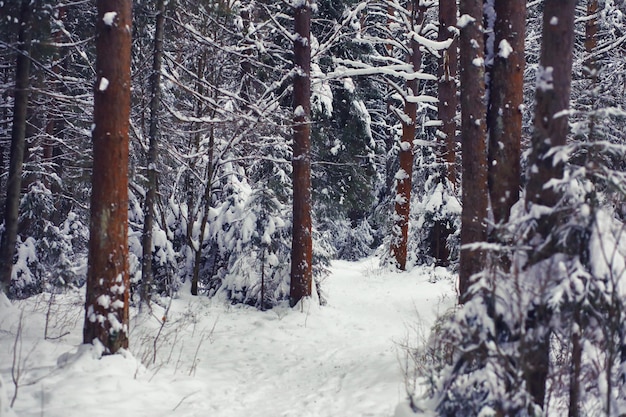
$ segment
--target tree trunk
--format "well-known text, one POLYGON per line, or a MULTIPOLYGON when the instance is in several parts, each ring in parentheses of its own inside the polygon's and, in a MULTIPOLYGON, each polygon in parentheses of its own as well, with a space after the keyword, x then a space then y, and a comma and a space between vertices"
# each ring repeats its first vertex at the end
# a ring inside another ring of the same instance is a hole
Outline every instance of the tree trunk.
MULTIPOLYGON (((43 178, 43 184, 55 194, 61 193, 57 181, 51 181, 50 178, 53 174, 58 173, 59 170, 54 168, 55 164, 54 160, 55 156, 55 138, 62 129, 62 120, 56 112, 56 110, 48 111, 48 118, 45 129, 46 134, 43 142, 42 157, 46 170, 46 174, 43 178)), ((59 47, 57 45, 61 45, 63 33, 59 26, 53 30, 51 38, 54 43, 53 64, 51 69, 54 75, 58 77, 61 73, 59 47)), ((56 19, 58 22, 58 26, 62 25, 66 15, 66 6, 62 6, 58 8, 58 15, 56 19)), ((60 222, 58 210, 54 210, 55 224, 60 222)))
MULTIPOLYGON (((410 210, 410 203, 412 186, 413 156, 413 149, 416 130, 417 104, 412 98, 418 94, 419 82, 416 78, 407 80, 406 85, 407 89, 404 101, 404 117, 402 121, 402 135, 400 144, 399 157, 400 167, 395 177, 396 183, 395 210, 395 222, 391 248, 391 252, 396 262, 397 267, 401 270, 406 270, 408 233, 410 210)), ((407 57, 407 61, 411 64, 414 72, 420 71, 422 57, 419 43, 412 37, 410 41, 410 53, 407 57)), ((414 3, 411 12, 411 21, 414 26, 423 20, 425 11, 424 7, 419 7, 414 3)))
POLYGON ((590 110, 591 114, 588 121, 588 139, 593 142, 595 135, 596 115, 594 111, 597 107, 596 102, 598 93, 597 89, 598 73, 597 61, 594 55, 593 55, 597 48, 598 44, 597 34, 598 30, 598 0, 588 0, 587 5, 587 19, 585 23, 585 40, 584 42, 586 58, 583 64, 583 75, 589 79, 590 83, 589 89, 591 96, 592 102, 590 110))
POLYGON ((141 302, 140 306, 144 304, 150 306, 153 281, 152 258, 153 232, 154 216, 157 186, 157 171, 156 167, 158 154, 159 121, 159 112, 161 96, 160 80, 163 49, 163 40, 165 0, 157 0, 156 20, 153 59, 153 65, 150 83, 151 94, 150 109, 149 144, 147 163, 147 177, 148 181, 144 211, 144 225, 142 239, 142 285, 140 293, 141 302))
POLYGON ((568 417, 580 417, 580 412, 581 388, 580 384, 582 355, 582 344, 580 338, 581 326, 580 307, 575 305, 574 316, 574 324, 572 333, 572 349, 570 365, 569 398, 569 402, 568 417))
MULTIPOLYGON (((552 188, 544 186, 552 180, 562 178, 564 164, 562 160, 555 161, 550 153, 554 147, 565 145, 568 131, 568 120, 567 113, 570 97, 574 34, 574 20, 576 0, 546 0, 544 6, 542 44, 537 84, 535 118, 531 149, 528 165, 528 181, 525 201, 528 213, 534 205, 554 208, 560 200, 560 194, 552 188)), ((547 308, 540 299, 526 322, 527 331, 537 334, 531 347, 524 355, 524 373, 528 389, 537 405, 543 407, 546 390, 546 380, 549 369, 549 334, 544 325, 549 321, 547 308)), ((545 244, 559 219, 553 214, 546 214, 537 219, 536 235, 528 239, 540 240, 543 248, 532 251, 528 267, 552 255, 553 245, 545 244)))
POLYGON ((494 60, 491 72, 489 91, 489 104, 487 116, 487 124, 489 133, 488 162, 488 180, 491 205, 495 223, 503 223, 508 221, 511 208, 518 200, 521 183, 520 169, 522 116, 521 106, 523 102, 523 76, 525 64, 524 52, 526 0, 495 0, 496 19, 494 28, 495 36, 494 60))
POLYGON ((486 223, 488 195, 487 184, 486 124, 484 52, 484 42, 482 25, 483 11, 483 0, 460 0, 460 52, 461 111, 462 175, 462 207, 461 245, 459 279, 459 299, 462 304, 467 300, 471 276, 483 270, 484 254, 481 249, 463 247, 467 245, 486 241, 487 230, 486 223))
POLYGON ((438 114, 442 124, 440 131, 441 137, 445 142, 445 146, 442 146, 442 162, 446 163, 447 177, 451 184, 456 188, 456 125, 457 96, 456 79, 458 72, 458 56, 457 52, 458 44, 454 31, 457 20, 457 6, 455 0, 439 0, 439 24, 438 41, 444 42, 450 39, 454 39, 448 48, 442 52, 438 68, 438 93, 439 97, 438 114))
POLYGON ((553 147, 565 145, 568 131, 568 117, 565 112, 569 107, 574 32, 573 23, 575 0, 546 0, 544 8, 542 44, 536 99, 535 118, 531 152, 529 158, 529 167, 526 205, 538 204, 554 208, 561 196, 551 188, 543 188, 552 179, 563 178, 563 161, 554 162, 549 153, 553 147))
POLYGON ((295 27, 296 37, 294 41, 294 59, 297 72, 295 76, 293 89, 294 123, 293 158, 292 162, 293 170, 293 229, 291 259, 290 305, 294 306, 304 297, 310 296, 312 291, 312 232, 311 209, 311 176, 310 115, 310 63, 311 57, 310 36, 311 5, 310 0, 303 0, 295 9, 295 27))
POLYGON ((586 57, 583 65, 586 77, 587 76, 595 82, 597 78, 597 68, 596 59, 593 55, 597 47, 598 41, 597 35, 598 31, 598 9, 599 5, 598 0, 587 0, 587 19, 585 23, 585 39, 584 44, 586 57))
POLYGON ((10 155, 10 162, 5 205, 5 228, 0 245, 0 289, 8 292, 11 282, 12 271, 18 227, 22 169, 24 157, 28 101, 29 93, 30 51, 32 35, 32 23, 33 5, 30 0, 21 0, 19 40, 16 62, 14 105, 10 155))
POLYGON ((207 160, 206 175, 206 181, 204 185, 204 192, 200 202, 200 208, 203 214, 201 219, 200 232, 198 238, 198 245, 195 249, 194 265, 192 273, 192 280, 191 295, 198 295, 198 289, 199 275, 202 257, 202 250, 205 232, 208 222, 210 201, 211 201, 212 186, 215 142, 214 128, 211 127, 209 142, 209 152, 207 160))
MULTIPOLYGON (((189 172, 187 173, 186 188, 188 197, 187 202, 189 213, 187 221, 187 242, 194 252, 194 266, 192 271, 191 284, 191 295, 198 295, 199 273, 201 258, 202 241, 199 241, 197 247, 193 240, 193 234, 195 219, 204 206, 203 197, 200 197, 200 201, 195 214, 191 215, 195 202, 195 192, 192 179, 194 175, 189 172)), ((207 59, 207 53, 205 52, 198 57, 196 69, 196 90, 198 97, 195 101, 195 107, 194 111, 197 118, 199 119, 203 116, 204 108, 202 101, 200 97, 204 95, 204 86, 202 82, 204 72, 207 59)), ((196 152, 200 152, 200 143, 201 135, 198 129, 193 135, 189 145, 194 145, 196 152)), ((195 163, 189 167, 190 171, 196 168, 195 163)), ((209 193, 210 189, 205 188, 203 195, 209 193)), ((210 157, 208 163, 212 164, 212 157, 210 157)))
MULTIPOLYGON (((438 162, 445 167, 445 176, 453 189, 457 189, 456 152, 456 129, 457 91, 456 80, 458 73, 458 56, 457 52, 458 42, 454 26, 457 20, 457 6, 455 0, 439 0, 439 25, 438 38, 440 42, 452 41, 449 47, 442 52, 437 71, 438 81, 438 116, 442 124, 436 135, 443 141, 437 147, 438 162)), ((430 235, 431 254, 437 261, 437 265, 447 266, 450 253, 447 246, 447 240, 451 232, 445 220, 437 220, 433 226, 430 235)))
POLYGON ((96 79, 94 103, 93 162, 88 276, 87 281, 86 310, 83 337, 84 343, 92 343, 96 338, 105 346, 105 353, 115 353, 121 348, 128 348, 128 315, 130 282, 128 268, 128 178, 130 93, 131 0, 97 0, 96 38, 96 79))

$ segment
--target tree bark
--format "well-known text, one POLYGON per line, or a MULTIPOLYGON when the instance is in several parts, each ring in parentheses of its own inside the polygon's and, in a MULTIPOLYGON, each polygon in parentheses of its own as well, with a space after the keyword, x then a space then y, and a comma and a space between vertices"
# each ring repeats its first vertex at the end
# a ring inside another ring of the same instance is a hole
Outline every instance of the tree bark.
POLYGON ((581 325, 580 307, 575 305, 574 316, 574 327, 572 331, 572 349, 570 365, 569 398, 568 417, 580 417, 580 412, 581 388, 580 384, 582 357, 582 344, 580 339, 581 325))
MULTIPOLYGON (((438 41, 443 42, 452 40, 450 46, 442 52, 437 68, 438 84, 438 116, 442 124, 437 134, 442 143, 438 144, 437 149, 438 162, 445 168, 445 176, 453 189, 457 189, 456 150, 456 130, 457 90, 456 81, 458 73, 458 42, 456 34, 457 5, 455 0, 439 0, 439 22, 438 41)), ((433 226, 430 235, 430 252, 440 266, 447 266, 450 253, 447 246, 447 240, 451 232, 445 220, 437 220, 433 226)))
MULTIPOLYGON (((404 116, 401 121, 402 127, 402 135, 400 144, 399 157, 400 168, 395 177, 396 185, 394 224, 391 252, 399 270, 406 270, 408 233, 409 223, 413 165, 414 158, 413 151, 416 129, 417 103, 410 98, 418 94, 419 83, 417 78, 407 80, 406 85, 407 89, 404 101, 404 116)), ((410 41, 410 50, 407 60, 412 66, 414 73, 420 70, 422 57, 419 43, 412 37, 410 41)), ((416 5, 410 11, 412 15, 411 21, 414 26, 423 19, 425 9, 416 5)))
MULTIPOLYGON (((200 199, 196 212, 194 216, 189 215, 187 223, 187 241, 189 245, 194 251, 194 266, 192 271, 191 284, 191 295, 198 295, 199 279, 199 274, 201 258, 203 230, 199 238, 197 247, 193 240, 194 223, 197 215, 206 207, 204 201, 210 201, 203 196, 210 196, 210 185, 207 181, 203 195, 200 199)), ((198 57, 196 69, 196 90, 199 96, 195 101, 195 114, 199 120, 204 114, 205 109, 200 96, 204 96, 204 86, 201 80, 203 79, 207 58, 207 53, 205 52, 198 57)), ((186 186, 188 197, 187 202, 190 212, 194 205, 195 194, 191 185, 193 182, 191 173, 187 173, 187 182, 186 186)), ((192 143, 196 150, 196 152, 200 150, 201 135, 199 129, 193 134, 192 143)), ((210 155, 207 164, 207 173, 208 175, 208 167, 212 166, 213 155, 210 155)), ((189 169, 195 169, 195 162, 189 169)), ((207 213, 203 211, 203 218, 207 213)), ((209 152, 213 150, 212 144, 209 152)), ((209 181, 211 177, 206 175, 209 181)))
MULTIPOLYGON (((43 178, 43 184, 55 194, 61 193, 57 181, 51 181, 50 177, 59 171, 58 166, 55 170, 55 138, 62 129, 62 120, 56 112, 56 110, 48 111, 48 118, 45 129, 46 136, 43 142, 42 159, 46 167, 46 174, 43 178)), ((58 77, 61 73, 60 58, 60 49, 57 45, 61 45, 63 32, 59 27, 53 29, 51 38, 54 43, 53 64, 51 70, 58 77)), ((58 15, 56 19, 60 27, 65 19, 67 10, 66 6, 62 6, 58 8, 58 15)), ((54 212, 55 224, 58 224, 59 218, 58 210, 54 212)))
POLYGON ((584 42, 586 57, 583 64, 585 75, 591 79, 595 83, 597 76, 597 68, 596 59, 593 54, 597 47, 598 41, 597 35, 598 31, 598 10, 599 4, 598 0, 587 0, 587 19, 585 23, 585 40, 584 42))
POLYGON ((459 279, 459 299, 461 303, 467 301, 471 277, 483 269, 484 257, 483 251, 475 248, 468 248, 467 245, 486 241, 487 233, 486 223, 488 195, 487 181, 486 128, 484 45, 482 22, 483 14, 483 0, 460 0, 460 52, 461 111, 462 173, 462 188, 461 245, 459 279))
POLYGON ((489 142, 488 151, 488 180, 491 205, 495 223, 503 223, 509 220, 511 207, 518 201, 521 182, 520 167, 521 147, 523 88, 523 76, 525 64, 524 49, 526 4, 526 0, 495 0, 496 19, 494 28, 495 36, 494 60, 491 71, 487 120, 489 142))
POLYGON ((598 75, 598 69, 596 57, 594 55, 598 45, 598 40, 597 36, 598 32, 598 0, 588 0, 587 5, 587 19, 585 23, 585 39, 584 44, 586 57, 583 64, 583 75, 589 79, 590 83, 589 89, 591 93, 592 104, 591 107, 591 114, 588 121, 588 139, 593 142, 595 137, 596 120, 597 118, 594 110, 597 109, 596 101, 598 93, 597 89, 598 75))
POLYGON ((192 282, 191 295, 198 295, 198 288, 200 268, 201 264, 203 243, 209 216, 209 208, 211 199, 213 175, 214 163, 214 155, 215 139, 214 128, 211 127, 209 139, 209 151, 207 160, 206 175, 206 180, 204 186, 204 192, 200 202, 200 210, 202 210, 202 215, 200 228, 200 232, 198 238, 198 246, 195 248, 194 265, 192 273, 192 282))
MULTIPOLYGON (((536 103, 534 128, 528 166, 528 180, 525 204, 528 212, 534 205, 555 208, 561 197, 560 193, 553 188, 545 186, 552 180, 563 177, 564 162, 560 159, 555 161, 550 153, 554 147, 565 145, 568 131, 568 120, 567 111, 569 107, 574 36, 574 21, 576 0, 546 0, 544 6, 542 44, 536 94, 536 103)), ((547 308, 540 299, 526 322, 527 332, 536 335, 524 357, 524 373, 528 389, 536 404, 543 407, 546 390, 546 380, 549 369, 549 333, 544 324, 549 320, 547 308)), ((536 235, 528 239, 540 240, 543 247, 533 251, 527 266, 529 267, 551 255, 553 245, 545 245, 554 227, 560 220, 553 212, 537 219, 536 235)))
POLYGON ((531 152, 529 158, 529 167, 526 205, 538 204, 554 208, 561 196, 551 188, 543 187, 552 179, 563 178, 563 162, 554 162, 549 153, 553 147, 565 145, 568 131, 568 117, 566 112, 569 107, 574 34, 573 21, 576 0, 546 0, 544 8, 542 44, 538 85, 536 93, 536 108, 531 152))
POLYGON ((32 33, 33 3, 29 0, 22 0, 20 14, 19 41, 16 62, 14 103, 9 172, 8 176, 4 218, 5 228, 0 245, 0 289, 8 293, 11 283, 13 260, 17 238, 20 196, 22 180, 22 171, 25 149, 25 141, 29 92, 30 56, 32 33))
POLYGON ((84 343, 92 343, 96 338, 103 344, 106 353, 115 353, 121 348, 128 348, 129 275, 128 270, 128 187, 129 127, 130 101, 131 0, 97 0, 96 40, 96 79, 94 103, 94 126, 92 137, 94 151, 92 185, 89 253, 86 305, 83 338, 84 343))
POLYGON ((457 93, 456 80, 458 73, 458 41, 454 32, 457 19, 457 9, 456 0, 439 0, 439 25, 438 40, 442 42, 453 39, 452 43, 443 53, 439 60, 438 73, 438 93, 439 97, 438 112, 442 125, 440 130, 441 136, 444 141, 442 162, 446 162, 446 171, 448 180, 456 188, 457 183, 456 164, 456 127, 457 93))
POLYGON ((158 155, 159 135, 159 114, 161 95, 160 83, 163 49, 163 39, 165 4, 165 0, 157 0, 157 4, 153 58, 153 64, 150 85, 151 94, 150 109, 149 144, 147 162, 147 177, 148 181, 144 211, 144 225, 142 239, 142 285, 140 293, 141 303, 150 306, 153 281, 152 258, 153 235, 154 215, 158 180, 156 167, 158 155))
POLYGON ((293 227, 291 261, 290 305, 294 306, 304 297, 310 296, 312 291, 312 232, 311 209, 311 176, 310 114, 311 110, 310 101, 310 62, 311 58, 310 39, 311 4, 310 0, 303 0, 295 9, 295 27, 296 37, 294 41, 294 56, 296 71, 293 88, 294 124, 293 158, 292 162, 293 172, 293 227))

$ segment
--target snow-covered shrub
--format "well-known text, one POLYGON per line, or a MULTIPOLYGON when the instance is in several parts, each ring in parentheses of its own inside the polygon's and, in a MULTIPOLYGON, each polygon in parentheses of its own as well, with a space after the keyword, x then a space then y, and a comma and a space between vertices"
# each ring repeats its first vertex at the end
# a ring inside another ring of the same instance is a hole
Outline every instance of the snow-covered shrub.
POLYGON ((415 193, 411 215, 411 232, 409 238, 409 252, 413 264, 438 264, 446 266, 450 263, 456 263, 459 257, 460 239, 460 226, 461 204, 444 175, 433 174, 425 181, 423 193, 415 193))
POLYGON ((43 291, 44 285, 40 272, 41 272, 36 249, 36 240, 29 236, 23 243, 19 235, 16 244, 16 257, 12 272, 12 282, 9 291, 10 298, 26 298, 32 295, 37 294, 43 291))
MULTIPOLYGON (((180 288, 180 276, 174 273, 178 266, 178 259, 171 240, 161 225, 158 218, 155 218, 153 223, 152 238, 152 271, 153 275, 152 292, 156 294, 170 294, 180 288)), ((129 271, 134 294, 138 294, 138 288, 142 281, 142 267, 143 251, 142 240, 143 234, 144 212, 139 200, 132 191, 129 195, 129 271)))
POLYGON ((233 303, 243 303, 256 306, 263 309, 270 308, 279 302, 288 298, 289 292, 290 254, 291 249, 288 238, 288 225, 283 219, 290 218, 285 205, 278 200, 272 190, 265 188, 253 190, 245 179, 239 179, 234 176, 230 179, 229 196, 221 204, 211 210, 210 216, 211 236, 216 243, 223 265, 210 282, 209 293, 222 294, 233 303))
POLYGON ((51 291, 69 285, 80 286, 84 283, 86 275, 86 257, 88 237, 88 229, 75 211, 70 210, 58 225, 53 221, 62 215, 55 205, 52 193, 42 182, 37 181, 30 184, 28 192, 22 198, 20 208, 20 227, 22 231, 16 241, 16 256, 12 274, 12 284, 9 292, 12 297, 23 298, 44 291, 51 291))
POLYGON ((141 282, 141 274, 142 242, 141 237, 143 222, 143 210, 139 200, 133 191, 129 191, 128 230, 128 235, 129 251, 128 255, 129 271, 131 286, 131 294, 139 294, 138 290, 141 282))
POLYGON ((374 242, 374 231, 367 219, 361 219, 355 226, 350 219, 342 219, 329 222, 330 226, 329 230, 332 234, 337 258, 347 260, 357 260, 369 256, 373 251, 372 246, 374 242))
MULTIPOLYGON (((554 208, 531 206, 529 211, 522 201, 515 206, 510 221, 498 233, 507 233, 506 244, 487 244, 489 264, 471 287, 471 297, 438 336, 456 348, 451 361, 442 368, 430 367, 423 373, 430 388, 426 400, 417 407, 433 410, 440 416, 506 415, 511 416, 566 415, 570 406, 581 410, 581 415, 621 415, 626 409, 625 358, 622 354, 626 346, 624 319, 626 312, 626 248, 622 243, 626 233, 626 226, 620 217, 618 208, 626 199, 626 176, 608 165, 578 164, 569 163, 562 178, 550 182, 562 198, 554 208)), ((555 157, 577 154, 593 144, 574 144, 555 150, 555 157)), ((624 152, 622 147, 603 143, 604 154, 624 152)))

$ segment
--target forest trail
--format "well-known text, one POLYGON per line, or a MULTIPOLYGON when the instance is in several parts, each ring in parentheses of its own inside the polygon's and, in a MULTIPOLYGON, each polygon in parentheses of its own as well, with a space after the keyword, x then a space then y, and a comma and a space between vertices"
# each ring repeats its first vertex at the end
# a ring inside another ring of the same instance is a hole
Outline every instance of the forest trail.
POLYGON ((279 416, 283 417, 310 416, 391 416, 396 405, 405 398, 405 393, 398 346, 410 337, 415 344, 414 326, 420 321, 428 327, 438 311, 451 305, 454 298, 450 281, 428 283, 428 277, 414 272, 405 274, 383 273, 377 268, 377 260, 370 259, 359 263, 334 261, 331 275, 323 282, 328 304, 321 308, 312 306, 306 311, 296 312, 280 310, 261 313, 235 309, 225 313, 218 319, 213 344, 208 347, 195 377, 207 382, 208 391, 201 394, 216 416, 279 416))
MULTIPOLYGON (((21 388, 15 408, 19 417, 81 417, 88 416, 153 417, 390 417, 405 394, 398 343, 416 343, 416 325, 421 324, 427 329, 436 316, 452 305, 455 299, 451 279, 439 271, 442 280, 431 284, 433 269, 420 269, 400 274, 380 271, 374 258, 358 262, 333 261, 330 276, 322 283, 328 303, 324 306, 306 305, 300 312, 281 307, 265 312, 242 306, 225 307, 223 303, 189 296, 184 291, 172 304, 167 322, 158 343, 156 364, 145 368, 138 362, 152 356, 151 348, 157 322, 153 317, 147 321, 135 320, 131 341, 132 356, 117 356, 94 360, 93 348, 80 345, 80 319, 69 337, 54 341, 34 342, 42 319, 34 313, 23 343, 35 345, 24 380, 34 379, 36 367, 43 379, 21 388), (63 367, 56 366, 60 356, 63 367)), ((7 349, 0 355, 0 369, 10 397, 13 387, 9 384, 11 369, 7 349)), ((9 339, 0 339, 7 348, 9 339)))

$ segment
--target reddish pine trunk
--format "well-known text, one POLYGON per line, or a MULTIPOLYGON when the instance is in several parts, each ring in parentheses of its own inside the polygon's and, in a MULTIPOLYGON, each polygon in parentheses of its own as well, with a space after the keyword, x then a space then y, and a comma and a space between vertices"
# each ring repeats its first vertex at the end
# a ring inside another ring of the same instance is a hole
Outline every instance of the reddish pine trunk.
MULTIPOLYGON (((553 179, 562 178, 564 165, 562 161, 555 162, 550 154, 555 146, 565 146, 568 129, 568 118, 566 112, 569 106, 574 35, 574 20, 576 0, 545 0, 544 7, 542 45, 537 85, 535 118, 528 172, 528 182, 525 202, 528 210, 535 204, 548 207, 555 207, 561 198, 560 194, 552 188, 544 186, 553 179)), ((543 407, 546 391, 546 380, 549 368, 549 332, 543 329, 543 324, 549 319, 546 305, 536 305, 532 320, 527 320, 526 326, 538 336, 524 353, 523 369, 528 389, 536 404, 543 407)), ((550 239, 550 233, 559 221, 558 216, 551 213, 538 219, 536 232, 544 243, 550 239)), ((530 266, 551 255, 554 246, 547 242, 543 250, 533 251, 529 264, 530 266)), ((537 238, 536 234, 531 239, 537 238)))
POLYGON ((128 201, 128 164, 130 96, 131 1, 127 0, 97 0, 96 38, 96 78, 94 105, 94 127, 92 136, 94 151, 92 182, 89 259, 84 336, 83 343, 90 343, 97 338, 106 348, 106 353, 114 353, 121 348, 128 348, 128 311, 129 291, 127 223, 128 201))
MULTIPOLYGON (((391 251, 399 270, 406 270, 408 233, 412 184, 413 152, 413 143, 416 131, 417 103, 410 98, 418 94, 419 83, 417 79, 411 79, 406 82, 407 91, 404 106, 404 117, 402 121, 402 134, 399 153, 399 170, 396 176, 395 221, 391 251)), ((415 73, 420 70, 422 57, 419 43, 414 39, 410 39, 410 54, 407 58, 415 73)), ((414 25, 422 21, 425 10, 421 7, 416 10, 411 10, 412 15, 412 21, 414 25)))
POLYGON ((294 57, 297 73, 294 79, 293 93, 294 117, 293 168, 293 227, 291 265, 290 303, 293 307, 304 297, 310 296, 312 291, 312 232, 311 209, 311 176, 310 123, 310 63, 311 57, 310 38, 311 5, 309 0, 305 0, 295 10, 295 30, 297 37, 294 41, 294 57))
POLYGON ((5 208, 5 227, 0 246, 0 290, 8 291, 11 283, 13 260, 17 238, 20 196, 22 181, 22 170, 26 144, 25 143, 29 88, 30 60, 30 51, 32 31, 31 27, 33 8, 30 0, 22 0, 20 18, 19 43, 16 61, 16 76, 10 156, 10 161, 5 208))
MULTIPOLYGON (((457 6, 455 0, 439 0, 439 24, 438 41, 443 42, 452 40, 450 46, 442 52, 437 71, 438 79, 438 116, 442 124, 438 134, 442 142, 437 148, 438 162, 445 166, 445 175, 454 190, 457 186, 456 157, 456 124, 457 94, 456 80, 458 72, 458 56, 457 52, 458 42, 454 33, 454 26, 457 20, 457 6)), ((447 245, 447 239, 451 232, 446 221, 438 220, 434 224, 430 234, 431 255, 437 260, 438 265, 448 265, 449 251, 447 245)))
POLYGON ((527 188, 526 200, 527 206, 531 203, 554 207, 561 196, 551 188, 543 188, 553 178, 563 178, 563 162, 555 163, 548 155, 552 147, 565 145, 568 131, 568 118, 566 113, 554 118, 556 114, 569 108, 574 33, 573 20, 576 0, 546 0, 544 8, 542 45, 538 86, 536 94, 536 109, 531 153, 529 159, 529 180, 527 188))
POLYGON ((489 132, 488 165, 489 190, 495 223, 508 222, 511 208, 518 200, 521 183, 520 169, 522 116, 521 106, 523 102, 523 76, 525 64, 524 49, 526 0, 495 0, 496 19, 494 28, 495 36, 494 59, 491 71, 487 123, 489 132))
MULTIPOLYGON (((482 24, 483 0, 461 0, 460 7, 460 43, 461 115, 462 169, 462 209, 461 246, 486 241, 487 230, 485 220, 487 213, 488 192, 487 188, 486 117, 484 71, 484 44, 482 24)), ((467 300, 471 276, 483 270, 484 256, 483 251, 473 248, 462 247, 460 255, 459 286, 459 299, 461 303, 467 300)))
POLYGON ((439 119, 443 122, 440 130, 445 143, 442 160, 446 163, 448 180, 456 187, 456 124, 455 120, 457 105, 457 96, 456 79, 458 72, 458 56, 457 52, 458 42, 450 28, 454 29, 457 21, 457 6, 455 0, 439 0, 439 27, 438 40, 442 42, 454 39, 450 46, 443 52, 439 61, 438 72, 438 86, 439 100, 438 109, 439 119))
POLYGON ((595 82, 597 78, 597 69, 596 60, 593 54, 597 47, 598 41, 597 37, 598 29, 598 19, 597 17, 599 5, 598 0, 588 0, 587 5, 587 19, 585 23, 585 39, 584 43, 585 47, 586 58, 584 62, 584 70, 587 76, 595 82))

